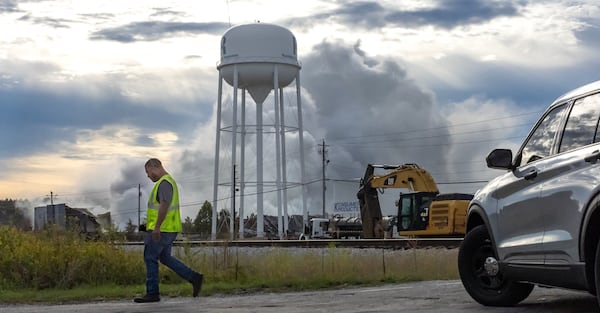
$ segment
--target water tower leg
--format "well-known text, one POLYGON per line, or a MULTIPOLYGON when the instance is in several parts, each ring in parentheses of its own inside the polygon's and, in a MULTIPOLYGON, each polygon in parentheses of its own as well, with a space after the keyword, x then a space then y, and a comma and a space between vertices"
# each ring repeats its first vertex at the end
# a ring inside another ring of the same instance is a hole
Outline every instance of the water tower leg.
POLYGON ((259 103, 256 103, 256 132, 257 136, 256 140, 257 158, 257 183, 256 187, 257 199, 257 237, 262 238, 265 236, 264 231, 264 221, 263 198, 263 120, 262 116, 263 106, 263 102, 259 103))
POLYGON ((276 152, 276 189, 277 199, 278 229, 278 236, 281 240, 283 238, 282 223, 282 217, 281 184, 281 147, 280 138, 279 134, 281 130, 279 111, 278 83, 279 78, 278 75, 278 66, 276 63, 274 66, 274 85, 273 89, 274 93, 274 101, 275 123, 275 130, 276 152))
POLYGON ((242 88, 241 103, 241 123, 242 121, 241 130, 240 157, 240 172, 239 187, 240 193, 239 218, 239 239, 244 238, 244 220, 245 186, 245 156, 246 134, 246 107, 245 96, 246 90, 242 88))
POLYGON ((281 132, 280 134, 281 138, 281 142, 282 152, 281 150, 282 158, 282 170, 283 192, 283 216, 284 214, 283 230, 286 237, 289 229, 288 202, 288 198, 287 191, 288 187, 287 176, 287 169, 285 135, 286 129, 284 109, 284 105, 283 88, 279 89, 281 124, 281 132))
POLYGON ((230 191, 231 196, 230 217, 230 239, 233 240, 234 238, 235 218, 234 214, 235 210, 235 165, 236 161, 237 139, 237 106, 238 84, 238 70, 237 65, 234 65, 233 96, 232 129, 231 133, 232 133, 231 176, 231 187, 230 191))
POLYGON ((308 225, 308 214, 306 202, 306 196, 307 190, 305 178, 305 170, 304 153, 303 130, 303 123, 302 114, 301 97, 300 74, 298 70, 296 77, 296 86, 297 102, 298 128, 300 163, 301 174, 302 197, 303 219, 304 226, 307 227, 308 225))
POLYGON ((213 198, 212 207, 211 234, 211 239, 214 240, 216 239, 217 213, 218 182, 220 141, 221 124, 222 92, 222 86, 223 78, 219 70, 218 96, 217 105, 215 147, 214 170, 213 198))

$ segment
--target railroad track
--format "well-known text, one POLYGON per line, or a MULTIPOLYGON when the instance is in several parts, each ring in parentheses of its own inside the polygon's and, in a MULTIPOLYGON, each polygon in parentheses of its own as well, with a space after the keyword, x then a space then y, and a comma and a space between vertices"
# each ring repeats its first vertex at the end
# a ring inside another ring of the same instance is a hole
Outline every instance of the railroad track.
MULTIPOLYGON (((176 246, 186 245, 195 246, 218 247, 287 247, 310 248, 342 247, 355 248, 376 248, 399 249, 413 249, 438 248, 442 247, 447 248, 458 248, 463 238, 395 238, 393 239, 345 239, 329 240, 325 239, 309 240, 231 240, 199 241, 195 240, 189 241, 178 240, 174 242, 176 246)), ((126 245, 143 245, 143 242, 127 242, 126 245)))

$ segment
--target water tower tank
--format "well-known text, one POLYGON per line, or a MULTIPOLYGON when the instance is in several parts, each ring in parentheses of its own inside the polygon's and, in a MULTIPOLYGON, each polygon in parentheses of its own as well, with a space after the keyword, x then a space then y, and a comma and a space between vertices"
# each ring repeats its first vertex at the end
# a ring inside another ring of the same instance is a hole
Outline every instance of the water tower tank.
POLYGON ((278 64, 278 86, 282 88, 290 84, 295 78, 300 66, 297 60, 297 48, 295 36, 287 29, 273 24, 255 23, 236 26, 226 31, 221 40, 221 58, 217 67, 228 84, 234 86, 234 65, 237 65, 238 79, 238 87, 246 88, 256 103, 262 103, 274 86, 274 64, 278 64))

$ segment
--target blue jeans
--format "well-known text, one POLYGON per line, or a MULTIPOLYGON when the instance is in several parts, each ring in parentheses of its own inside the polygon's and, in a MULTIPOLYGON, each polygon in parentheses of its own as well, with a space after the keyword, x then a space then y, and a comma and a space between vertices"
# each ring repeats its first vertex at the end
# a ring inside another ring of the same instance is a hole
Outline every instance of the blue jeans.
POLYGON ((144 242, 144 259, 146 267, 146 272, 147 276, 146 281, 146 292, 150 295, 159 295, 159 266, 158 261, 165 265, 187 281, 191 281, 196 273, 183 263, 171 255, 171 251, 173 243, 178 233, 161 232, 160 239, 159 241, 153 241, 151 230, 145 233, 144 242))

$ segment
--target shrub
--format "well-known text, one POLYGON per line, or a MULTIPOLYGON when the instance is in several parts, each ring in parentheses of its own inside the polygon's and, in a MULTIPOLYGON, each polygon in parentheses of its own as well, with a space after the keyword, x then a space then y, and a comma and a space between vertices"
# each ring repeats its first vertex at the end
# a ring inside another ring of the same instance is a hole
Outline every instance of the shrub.
MULTIPOLYGON (((263 248, 213 247, 195 247, 184 243, 173 248, 175 256, 194 269, 203 273, 211 291, 253 288, 289 288, 296 289, 319 288, 349 284, 370 284, 416 280, 455 279, 459 276, 456 269, 456 249, 414 249, 404 250, 339 248, 334 246, 322 249, 269 247, 263 248)), ((78 232, 49 228, 41 232, 24 232, 12 227, 0 226, 0 289, 46 289, 53 288, 66 289, 80 286, 119 285, 139 285, 145 283, 145 267, 140 246, 124 246, 113 238, 91 241, 81 237, 78 232)), ((161 283, 184 283, 181 278, 161 264, 160 269, 161 283)))
POLYGON ((41 232, 25 232, 19 231, 12 227, 0 227, 0 271, 1 283, 4 287, 45 289, 46 288, 70 288, 81 285, 97 285, 109 283, 125 284, 140 283, 145 280, 143 261, 137 253, 127 252, 108 242, 98 241, 89 241, 81 238, 78 232, 61 230, 57 228, 50 227, 41 232))

